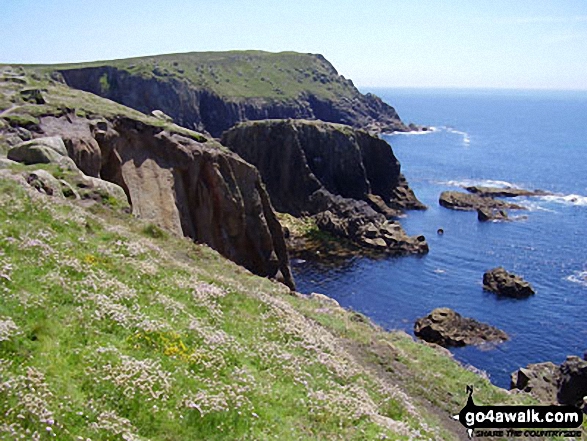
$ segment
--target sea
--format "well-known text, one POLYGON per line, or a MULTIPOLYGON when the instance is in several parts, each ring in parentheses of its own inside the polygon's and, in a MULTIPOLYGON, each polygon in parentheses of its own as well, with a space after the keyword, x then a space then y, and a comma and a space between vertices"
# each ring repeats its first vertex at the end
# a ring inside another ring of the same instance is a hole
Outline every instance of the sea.
POLYGON ((560 365, 568 355, 583 356, 587 348, 587 92, 553 91, 498 90, 368 89, 396 108, 403 121, 433 127, 430 133, 384 135, 401 163, 402 170, 418 198, 428 206, 428 210, 407 212, 401 223, 410 235, 425 234, 430 247, 428 255, 374 259, 357 256, 341 263, 294 260, 293 270, 298 290, 304 293, 323 293, 337 300, 342 305, 362 313, 387 330, 403 330, 412 335, 415 320, 438 307, 450 307, 465 316, 496 326, 509 334, 511 340, 496 346, 455 348, 450 350, 462 364, 484 371, 495 385, 508 389, 512 372, 531 363, 551 361, 560 365), (476 213, 455 211, 441 207, 437 200, 444 190, 459 190, 468 185, 478 185, 546 190, 553 195, 511 199, 528 208, 524 211, 511 212, 515 221, 479 223, 476 213), (534 286, 537 295, 524 299, 503 298, 482 289, 483 272, 498 266, 522 276, 534 286), (445 231, 443 235, 436 234, 439 227, 445 231))

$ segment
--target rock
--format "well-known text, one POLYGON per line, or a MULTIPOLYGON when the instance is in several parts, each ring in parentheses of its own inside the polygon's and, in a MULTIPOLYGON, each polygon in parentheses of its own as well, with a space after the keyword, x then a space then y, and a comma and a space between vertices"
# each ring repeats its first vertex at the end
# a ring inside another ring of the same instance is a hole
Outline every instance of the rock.
POLYGON ((9 168, 14 165, 18 164, 18 163, 9 159, 5 158, 0 158, 0 169, 4 169, 9 168))
POLYGON ((103 202, 108 201, 110 202, 115 201, 121 208, 130 207, 127 196, 122 187, 116 184, 95 177, 87 176, 81 173, 73 180, 76 182, 78 194, 81 199, 89 199, 103 202))
POLYGON ((559 367, 553 363, 550 362, 531 364, 525 368, 521 368, 517 371, 511 374, 510 390, 517 389, 529 393, 542 403, 554 404, 557 403, 557 386, 559 375, 559 367))
POLYGON ((505 210, 501 210, 485 208, 481 208, 477 210, 478 216, 478 220, 482 222, 493 221, 505 221, 510 220, 508 215, 505 210))
POLYGON ((316 300, 322 304, 325 305, 338 308, 340 307, 340 304, 334 299, 327 296, 323 294, 312 292, 309 297, 316 300))
POLYGON ((63 194, 61 190, 61 185, 59 181, 50 173, 44 170, 36 170, 30 173, 26 173, 23 175, 25 178, 27 183, 38 191, 47 195, 56 197, 63 198, 63 194))
POLYGON ((282 228, 276 216, 257 170, 235 154, 230 152, 214 141, 199 142, 129 118, 122 117, 113 121, 106 131, 96 131, 96 139, 100 147, 102 158, 101 178, 120 186, 129 197, 134 215, 157 224, 176 234, 190 237, 195 241, 207 244, 224 256, 245 267, 256 274, 273 278, 280 277, 289 288, 295 287, 292 277, 282 228))
POLYGON ((587 362, 576 356, 570 356, 559 366, 550 362, 531 364, 513 373, 510 389, 518 389, 531 394, 543 404, 551 404, 555 403, 574 406, 582 408, 584 404, 584 399, 587 395, 587 362))
POLYGON ((400 170, 400 166, 389 145, 382 140, 367 133, 342 125, 311 121, 269 120, 241 124, 223 134, 222 142, 259 169, 274 206, 279 211, 298 216, 306 214, 315 215, 318 227, 340 237, 347 238, 364 247, 395 253, 422 253, 428 250, 428 245, 406 235, 401 229, 393 232, 394 241, 387 241, 388 232, 382 229, 389 216, 396 214, 402 209, 423 207, 409 188, 400 170))
POLYGON ((485 272, 483 278, 483 289, 490 291, 500 295, 517 298, 524 298, 535 294, 535 292, 531 285, 522 278, 521 277, 508 272, 502 267, 498 267, 485 272))
POLYGON ((484 210, 492 210, 517 209, 522 210, 526 208, 516 204, 474 194, 470 194, 456 191, 446 191, 441 193, 439 200, 440 205, 444 207, 456 210, 471 211, 483 209, 484 210))
POLYGON ((414 334, 418 337, 431 343, 435 343, 445 347, 453 346, 476 345, 491 342, 503 342, 509 338, 506 333, 492 326, 482 323, 470 318, 463 317, 456 312, 448 308, 437 308, 431 312, 427 317, 420 318, 415 322, 414 329, 414 334))
POLYGON ((30 103, 37 104, 41 105, 47 103, 43 95, 43 91, 39 89, 25 89, 20 91, 20 94, 23 99, 24 100, 30 103))
POLYGON ((557 398, 560 404, 582 407, 584 397, 587 397, 587 362, 576 356, 570 356, 566 360, 560 367, 558 381, 558 389, 557 398))
POLYGON ((67 156, 67 151, 62 139, 59 137, 47 137, 43 138, 38 138, 24 142, 10 149, 7 155, 8 159, 27 164, 48 163, 58 163, 62 156, 67 156))
POLYGON ((496 187, 474 186, 469 186, 464 188, 469 192, 483 197, 505 197, 512 198, 510 197, 529 196, 542 196, 552 194, 542 190, 528 190, 508 187, 504 188, 496 187))
POLYGON ((173 122, 173 118, 163 112, 164 111, 158 110, 153 110, 151 113, 152 116, 158 119, 166 122, 171 123, 173 122))

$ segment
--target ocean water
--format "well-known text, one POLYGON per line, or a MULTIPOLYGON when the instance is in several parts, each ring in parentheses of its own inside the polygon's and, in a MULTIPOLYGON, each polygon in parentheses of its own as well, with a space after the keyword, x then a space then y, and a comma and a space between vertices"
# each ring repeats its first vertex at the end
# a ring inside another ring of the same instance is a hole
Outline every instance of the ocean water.
POLYGON ((401 329, 413 334, 413 322, 436 307, 447 306, 461 313, 505 330, 512 339, 493 348, 468 347, 452 349, 455 358, 486 372, 494 384, 508 388, 511 372, 530 363, 549 361, 560 363, 569 355, 584 355, 587 345, 587 93, 531 91, 488 91, 373 89, 375 93, 394 106, 404 121, 432 126, 436 131, 426 134, 398 134, 384 137, 392 146, 415 193, 430 209, 422 212, 408 212, 402 223, 409 234, 425 234, 430 246, 430 253, 422 257, 372 259, 357 257, 336 266, 307 261, 294 261, 293 268, 298 288, 303 293, 319 292, 335 298, 342 305, 364 313, 386 329, 401 329), (551 191, 553 196, 514 199, 528 207, 528 211, 510 213, 526 217, 513 222, 479 223, 474 212, 457 212, 438 206, 438 195, 445 190, 459 190, 460 186, 470 184, 518 187, 551 191), (519 300, 499 297, 482 289, 483 271, 501 265, 528 280, 538 292, 534 297, 519 300), (436 234, 438 227, 445 229, 442 237, 436 234))

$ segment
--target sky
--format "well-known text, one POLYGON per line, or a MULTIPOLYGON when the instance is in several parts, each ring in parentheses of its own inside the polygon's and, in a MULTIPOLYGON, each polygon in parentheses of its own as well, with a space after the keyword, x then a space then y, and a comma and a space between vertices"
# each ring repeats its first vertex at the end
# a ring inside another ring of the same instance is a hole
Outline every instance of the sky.
POLYGON ((0 63, 56 63, 104 60, 168 53, 246 49, 258 49, 276 52, 289 50, 322 54, 346 77, 363 87, 493 88, 587 90, 587 0, 581 0, 361 0, 298 0, 294 1, 256 0, 0 0, 0 63))

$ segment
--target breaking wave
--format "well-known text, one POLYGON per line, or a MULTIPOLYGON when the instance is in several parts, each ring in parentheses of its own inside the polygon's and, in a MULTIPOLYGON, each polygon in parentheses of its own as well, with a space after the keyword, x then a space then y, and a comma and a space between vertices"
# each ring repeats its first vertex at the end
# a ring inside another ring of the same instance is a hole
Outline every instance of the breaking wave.
POLYGON ((583 286, 587 287, 587 271, 577 271, 564 279, 568 281, 579 284, 583 286))
POLYGON ((554 194, 550 195, 540 196, 539 199, 546 202, 554 203, 572 206, 587 206, 587 196, 583 196, 574 194, 565 195, 561 194, 554 194))

